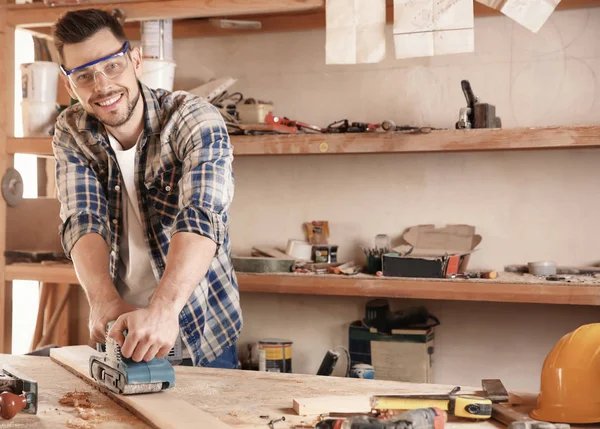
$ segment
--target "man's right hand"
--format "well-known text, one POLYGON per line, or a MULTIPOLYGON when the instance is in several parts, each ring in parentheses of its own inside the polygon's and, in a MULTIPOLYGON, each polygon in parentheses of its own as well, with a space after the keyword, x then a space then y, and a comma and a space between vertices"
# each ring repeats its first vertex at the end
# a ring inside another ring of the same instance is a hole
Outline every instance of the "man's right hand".
POLYGON ((89 321, 90 339, 96 343, 103 344, 106 342, 106 327, 108 322, 117 320, 122 314, 137 310, 137 308, 129 304, 120 297, 115 297, 110 299, 98 299, 91 303, 90 310, 89 321))

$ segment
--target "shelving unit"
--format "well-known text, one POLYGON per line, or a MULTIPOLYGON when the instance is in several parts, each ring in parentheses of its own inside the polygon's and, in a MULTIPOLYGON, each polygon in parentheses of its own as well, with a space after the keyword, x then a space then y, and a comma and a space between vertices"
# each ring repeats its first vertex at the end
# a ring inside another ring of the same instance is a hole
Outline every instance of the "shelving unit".
MULTIPOLYGON (((47 36, 48 26, 67 10, 95 6, 109 10, 117 7, 125 12, 128 22, 126 26, 128 34, 140 34, 138 21, 150 19, 175 19, 174 37, 190 37, 233 34, 232 30, 217 30, 206 19, 212 17, 254 17, 264 21, 264 31, 269 32, 322 28, 325 22, 324 0, 262 0, 250 1, 228 0, 128 0, 120 2, 90 1, 78 6, 62 7, 47 7, 42 3, 16 5, 6 0, 0 0, 0 47, 4 51, 0 63, 0 81, 5 83, 0 90, 0 171, 13 167, 13 154, 22 153, 52 157, 51 138, 15 138, 13 130, 14 32, 17 27, 26 28, 47 36)), ((588 148, 600 148, 600 125, 583 126, 484 130, 452 130, 434 131, 428 134, 383 133, 282 135, 272 136, 232 136, 236 156, 411 153, 426 152, 501 151, 588 148)), ((507 302, 575 305, 600 305, 600 286, 551 282, 533 283, 522 281, 517 277, 509 280, 487 281, 395 279, 366 276, 347 277, 285 274, 261 275, 238 273, 241 292, 299 294, 507 302)), ((77 278, 71 265, 7 264, 2 256, 0 267, 0 352, 9 353, 11 349, 12 281, 18 279, 60 284, 77 284, 77 278)), ((6 251, 7 214, 10 209, 0 198, 0 256, 6 251)), ((563 0, 557 8, 562 9, 600 6, 600 0, 563 0)), ((475 16, 494 15, 498 13, 475 2, 475 16)))
MULTIPOLYGON (((255 274, 237 272, 237 276, 241 292, 338 296, 401 298, 464 301, 523 303, 600 306, 600 283, 585 284, 537 280, 510 273, 502 273, 498 279, 489 280, 386 278, 363 274, 354 276, 303 274, 255 274)), ((7 280, 28 279, 53 283, 78 283, 72 264, 49 265, 18 263, 6 266, 5 274, 7 280)))
MULTIPOLYGON (((551 127, 499 129, 447 130, 433 131, 428 134, 394 132, 390 133, 380 132, 340 134, 312 134, 245 136, 232 136, 235 156, 313 155, 322 154, 356 154, 440 152, 535 150, 587 148, 600 147, 600 126, 579 126, 577 127, 551 127)), ((25 153, 52 157, 51 138, 7 138, 7 150, 8 154, 25 153)))

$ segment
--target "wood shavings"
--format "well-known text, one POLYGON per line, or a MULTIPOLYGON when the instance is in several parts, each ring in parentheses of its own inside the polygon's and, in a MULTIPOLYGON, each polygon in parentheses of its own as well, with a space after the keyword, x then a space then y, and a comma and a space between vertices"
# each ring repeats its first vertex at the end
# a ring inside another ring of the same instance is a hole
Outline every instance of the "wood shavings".
POLYGON ((67 392, 58 402, 63 405, 72 406, 78 408, 91 408, 92 406, 89 400, 90 392, 67 392))
POLYGON ((67 419, 66 424, 67 427, 74 429, 92 429, 95 427, 81 418, 76 418, 75 420, 69 419, 67 419))
POLYGON ((85 408, 77 407, 76 409, 79 414, 79 417, 84 420, 89 420, 94 418, 98 416, 97 412, 92 408, 85 408))

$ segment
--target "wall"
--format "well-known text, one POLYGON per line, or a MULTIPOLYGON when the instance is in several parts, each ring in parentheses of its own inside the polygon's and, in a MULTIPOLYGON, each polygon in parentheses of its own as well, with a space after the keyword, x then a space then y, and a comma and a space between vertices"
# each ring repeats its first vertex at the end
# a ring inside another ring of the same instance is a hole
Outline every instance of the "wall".
MULTIPOLYGON (((600 208, 597 186, 600 180, 599 153, 594 150, 538 152, 462 153, 240 158, 235 160, 236 193, 232 211, 231 231, 234 251, 246 255, 254 244, 284 246, 288 238, 302 238, 301 222, 326 218, 331 224, 331 241, 340 245, 340 259, 361 255, 357 245, 370 245, 376 233, 386 233, 396 237, 407 227, 419 223, 472 223, 484 238, 479 250, 472 259, 472 267, 502 269, 503 265, 550 257, 562 264, 586 264, 600 258, 596 213, 600 208)), ((276 113, 324 126, 339 119, 376 122, 389 118, 399 123, 452 127, 465 103, 459 82, 466 77, 481 100, 495 105, 505 127, 598 123, 600 118, 600 9, 557 12, 536 36, 504 17, 476 19, 476 53, 409 60, 394 60, 391 37, 386 60, 377 65, 325 66, 324 31, 176 40, 176 88, 189 89, 215 77, 232 76, 239 80, 233 88, 248 97, 274 100, 276 113)), ((510 389, 537 390, 542 359, 562 335, 582 324, 598 321, 598 310, 591 307, 428 301, 423 303, 443 321, 437 332, 435 382, 477 385, 481 378, 500 377, 510 389)), ((294 340, 294 372, 315 373, 327 348, 347 344, 347 323, 362 317, 365 299, 355 298, 242 294, 245 328, 242 343, 273 335, 294 340)), ((393 309, 419 304, 415 301, 392 300, 393 309)))

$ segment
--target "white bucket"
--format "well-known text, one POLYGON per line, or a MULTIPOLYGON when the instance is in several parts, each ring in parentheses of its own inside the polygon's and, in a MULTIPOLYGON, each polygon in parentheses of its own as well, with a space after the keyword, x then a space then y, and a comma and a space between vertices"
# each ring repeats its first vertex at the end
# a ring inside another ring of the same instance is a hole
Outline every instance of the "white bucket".
POLYGON ((153 89, 161 88, 169 91, 173 91, 173 86, 176 64, 171 61, 143 58, 143 72, 140 80, 147 86, 153 89))
POLYGON ((32 101, 49 102, 56 102, 57 96, 57 89, 59 73, 59 67, 57 63, 50 61, 34 61, 36 62, 22 64, 21 68, 22 98, 32 101))
POLYGON ((150 20, 141 22, 141 49, 143 58, 148 58, 173 61, 173 20, 150 20))
POLYGON ((59 114, 59 105, 55 102, 41 102, 37 101, 23 100, 21 103, 22 114, 23 136, 26 137, 47 137, 51 135, 50 133, 59 114))

